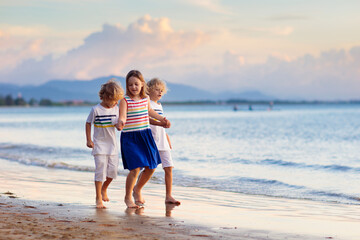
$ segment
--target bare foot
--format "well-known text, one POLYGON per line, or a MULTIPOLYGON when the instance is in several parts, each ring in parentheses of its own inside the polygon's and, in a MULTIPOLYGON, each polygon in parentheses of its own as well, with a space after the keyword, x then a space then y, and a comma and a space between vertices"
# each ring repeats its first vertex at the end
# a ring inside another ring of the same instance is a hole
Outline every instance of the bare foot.
POLYGON ((165 203, 179 205, 181 204, 181 202, 175 199, 171 196, 167 196, 165 200, 165 203))
POLYGON ((107 191, 106 190, 101 192, 102 196, 102 200, 106 202, 110 201, 109 200, 108 196, 107 195, 107 191))
POLYGON ((139 208, 139 206, 135 204, 132 200, 133 199, 126 199, 125 197, 124 201, 126 204, 128 208, 139 208))
POLYGON ((139 192, 135 191, 135 187, 133 191, 133 196, 135 201, 135 205, 136 204, 140 206, 143 206, 145 203, 145 201, 143 197, 142 196, 141 192, 139 192))
POLYGON ((105 209, 106 208, 103 204, 102 199, 96 199, 96 208, 101 209, 105 209))

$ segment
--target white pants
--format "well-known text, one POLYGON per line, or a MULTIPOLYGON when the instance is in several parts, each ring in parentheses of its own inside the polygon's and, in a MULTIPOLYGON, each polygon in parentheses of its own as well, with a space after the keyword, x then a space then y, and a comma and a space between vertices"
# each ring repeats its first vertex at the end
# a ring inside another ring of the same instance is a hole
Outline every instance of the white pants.
POLYGON ((106 177, 114 179, 117 177, 119 159, 118 155, 94 155, 95 165, 95 176, 94 180, 97 181, 104 182, 106 179, 106 177))
POLYGON ((159 151, 162 164, 162 166, 163 168, 168 167, 174 167, 173 160, 172 161, 171 151, 159 151))

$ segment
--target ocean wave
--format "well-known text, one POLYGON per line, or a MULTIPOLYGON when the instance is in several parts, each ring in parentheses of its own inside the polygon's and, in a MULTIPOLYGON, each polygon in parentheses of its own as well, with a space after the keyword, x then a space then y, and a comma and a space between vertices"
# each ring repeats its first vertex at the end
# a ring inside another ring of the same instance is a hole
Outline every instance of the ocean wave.
POLYGON ((74 165, 62 162, 58 162, 48 161, 37 158, 26 158, 19 156, 1 153, 0 154, 0 158, 11 161, 16 162, 27 165, 35 166, 39 166, 49 168, 64 169, 77 171, 92 172, 94 171, 94 167, 93 167, 74 165))
MULTIPOLYGON (((317 201, 331 202, 340 203, 360 205, 358 197, 344 194, 342 193, 336 193, 319 190, 310 189, 304 186, 290 184, 273 179, 252 178, 246 177, 233 177, 221 179, 214 179, 178 174, 174 172, 174 185, 178 185, 186 187, 196 187, 221 191, 255 195, 296 199, 305 199, 317 201)), ((74 171, 89 172, 94 173, 94 167, 76 165, 65 163, 60 161, 56 162, 47 161, 37 158, 26 159, 18 156, 0 153, 0 158, 18 163, 32 166, 36 166, 54 169, 60 169, 74 171)), ((160 184, 164 184, 164 173, 161 171, 156 171, 151 180, 152 183, 160 184)), ((117 175, 126 176, 129 171, 119 170, 117 175)))
POLYGON ((280 160, 266 159, 255 163, 257 164, 270 165, 299 168, 307 168, 317 170, 326 170, 330 171, 347 172, 351 171, 356 172, 360 172, 360 168, 334 164, 329 165, 309 164, 292 162, 280 160))
MULTIPOLYGON (((297 199, 305 199, 328 202, 333 202, 353 204, 359 205, 358 197, 340 193, 328 191, 321 189, 314 189, 304 186, 291 184, 274 179, 260 178, 253 178, 244 176, 213 178, 191 176, 181 171, 175 169, 173 174, 174 180, 174 185, 179 185, 187 187, 196 187, 216 190, 221 191, 232 192, 255 195, 259 195, 297 199)), ((80 149, 62 148, 52 148, 29 145, 12 144, 0 143, 0 158, 26 165, 45 167, 46 168, 72 170, 70 171, 94 172, 94 166, 83 166, 64 162, 58 159, 70 158, 76 156, 80 156, 80 160, 83 158, 89 159, 89 151, 85 151, 80 149)), ((351 171, 360 172, 360 169, 347 166, 335 165, 324 165, 308 164, 285 161, 281 160, 266 159, 261 161, 239 160, 234 162, 245 164, 251 164, 278 166, 289 168, 307 168, 321 170, 346 172, 351 171)), ((156 171, 151 180, 152 183, 164 184, 164 175, 163 171, 156 171)), ((126 176, 128 172, 127 170, 119 170, 118 175, 126 176)))
POLYGON ((89 154, 88 151, 81 150, 81 149, 49 147, 33 145, 25 144, 18 144, 0 143, 0 157, 4 159, 23 164, 27 165, 40 166, 48 168, 64 169, 88 172, 94 171, 94 167, 70 164, 58 159, 81 159, 85 156, 89 154))
MULTIPOLYGON (((299 199, 346 204, 360 205, 359 197, 347 194, 321 190, 317 190, 301 185, 295 185, 271 179, 267 179, 243 177, 233 177, 225 179, 217 180, 205 178, 201 178, 194 176, 188 177, 190 176, 185 177, 174 174, 174 183, 186 187, 196 187, 228 192, 234 192, 243 194, 256 195, 294 199, 299 199)), ((162 177, 157 178, 158 183, 162 183, 162 177)))
POLYGON ((18 152, 34 154, 52 154, 60 156, 62 156, 70 154, 88 154, 88 150, 74 148, 58 147, 54 147, 42 146, 26 144, 16 144, 4 143, 0 143, 0 150, 3 150, 9 152, 18 152))
MULTIPOLYGON (((83 166, 71 164, 60 161, 48 161, 37 158, 25 158, 17 156, 0 153, 0 158, 6 160, 19 163, 22 164, 32 166, 36 166, 54 169, 60 169, 73 171, 90 172, 94 172, 95 168, 90 166, 83 166)), ((118 175, 126 176, 127 172, 123 170, 118 170, 118 175)))
POLYGON ((341 172, 354 172, 358 173, 360 172, 360 168, 358 167, 354 167, 342 165, 334 164, 326 165, 314 164, 310 164, 294 162, 280 160, 270 159, 266 159, 258 161, 255 161, 243 159, 232 159, 231 162, 234 162, 246 165, 262 165, 277 166, 293 168, 307 169, 320 170, 332 171, 341 172))

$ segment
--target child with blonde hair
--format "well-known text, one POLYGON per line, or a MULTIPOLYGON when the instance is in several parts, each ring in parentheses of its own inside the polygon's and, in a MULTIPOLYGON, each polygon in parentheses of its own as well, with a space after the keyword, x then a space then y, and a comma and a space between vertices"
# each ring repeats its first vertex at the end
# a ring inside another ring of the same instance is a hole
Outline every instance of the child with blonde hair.
POLYGON ((122 130, 120 139, 121 147, 121 152, 124 169, 129 169, 130 171, 126 179, 126 191, 124 200, 128 208, 138 208, 143 205, 145 201, 141 194, 141 190, 151 177, 154 172, 157 165, 161 163, 160 156, 150 129, 149 116, 159 120, 164 125, 170 127, 170 122, 165 118, 156 113, 150 106, 150 101, 147 95, 147 86, 142 74, 136 70, 131 70, 126 77, 126 96, 120 101, 119 114, 119 121, 117 125, 118 130, 122 130), (144 169, 139 177, 140 171, 143 167, 144 169))
MULTIPOLYGON (((172 148, 170 139, 168 135, 165 130, 164 125, 156 119, 150 118, 150 125, 153 137, 155 141, 158 148, 162 164, 165 174, 165 184, 166 192, 165 203, 167 203, 179 205, 181 203, 172 196, 172 183, 173 179, 172 174, 172 170, 174 166, 171 154, 171 150, 172 148)), ((159 101, 162 97, 167 92, 167 88, 165 82, 157 78, 153 78, 147 83, 149 91, 150 102, 151 108, 155 110, 159 115, 163 116, 164 114, 162 105, 159 101)))
POLYGON ((86 121, 86 133, 87 147, 92 148, 92 155, 94 156, 95 164, 95 179, 96 201, 96 208, 107 208, 103 205, 103 201, 107 202, 109 199, 107 195, 107 189, 109 185, 117 176, 119 159, 118 148, 116 137, 115 125, 118 121, 119 112, 118 103, 123 96, 124 92, 119 83, 118 83, 112 79, 102 85, 99 94, 101 102, 95 106, 93 106, 86 121), (94 128, 93 139, 91 139, 91 129, 93 123, 94 128))

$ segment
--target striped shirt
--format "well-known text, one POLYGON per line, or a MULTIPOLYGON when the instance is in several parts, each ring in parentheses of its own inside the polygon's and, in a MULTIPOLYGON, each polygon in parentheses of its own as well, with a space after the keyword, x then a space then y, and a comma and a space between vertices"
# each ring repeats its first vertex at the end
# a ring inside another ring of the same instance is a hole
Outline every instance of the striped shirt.
MULTIPOLYGON (((170 146, 167 138, 165 128, 161 126, 154 125, 150 125, 151 131, 156 144, 159 151, 168 151, 170 150, 170 146)), ((153 110, 161 116, 165 115, 164 114, 162 105, 159 103, 155 103, 154 101, 150 100, 150 105, 153 110)), ((152 118, 153 120, 157 121, 159 121, 153 118, 152 118)))
POLYGON ((99 128, 103 128, 114 127, 114 125, 112 121, 112 118, 117 118, 117 115, 113 114, 114 115, 99 115, 95 116, 94 125, 94 127, 99 128))
POLYGON ((117 105, 112 108, 106 108, 99 104, 95 105, 97 106, 92 107, 91 111, 86 121, 87 122, 93 124, 94 128, 93 137, 94 147, 91 154, 96 155, 101 154, 108 155, 118 155, 118 149, 116 133, 114 125, 118 122, 119 109, 117 105))
MULTIPOLYGON (((164 115, 163 110, 161 104, 158 104, 154 102, 151 99, 150 103, 151 107, 155 112, 161 116, 163 116, 164 115)), ((158 122, 160 122, 160 121, 154 118, 150 117, 152 119, 158 122)))
POLYGON ((128 96, 125 96, 125 100, 127 104, 127 117, 125 125, 122 132, 126 132, 137 131, 145 129, 150 128, 149 120, 148 107, 148 98, 144 98, 140 100, 136 101, 135 101, 128 96))

